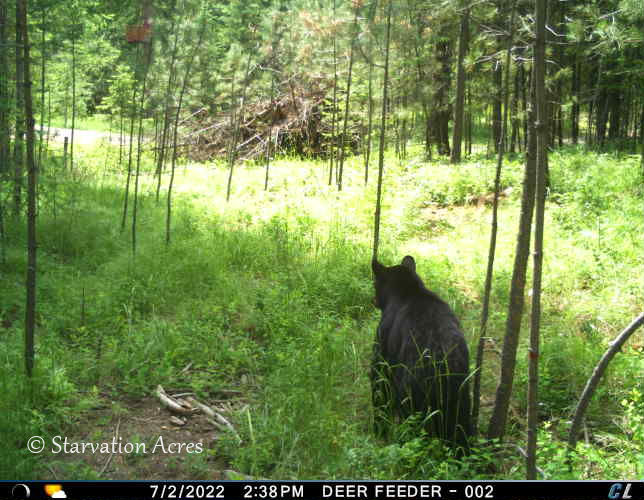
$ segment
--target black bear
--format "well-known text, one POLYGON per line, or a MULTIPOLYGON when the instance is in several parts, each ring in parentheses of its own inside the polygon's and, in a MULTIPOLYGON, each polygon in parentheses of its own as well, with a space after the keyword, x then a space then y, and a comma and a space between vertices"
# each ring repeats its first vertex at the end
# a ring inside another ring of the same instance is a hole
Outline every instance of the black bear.
POLYGON ((459 453, 468 453, 468 438, 471 434, 470 399, 468 378, 469 366, 468 348, 458 320, 448 304, 437 295, 426 288, 416 271, 415 260, 410 256, 405 256, 400 265, 388 267, 382 265, 375 258, 372 262, 375 291, 375 303, 382 313, 375 340, 371 377, 376 432, 382 435, 394 418, 405 419, 415 413, 420 413, 426 430, 430 436, 438 437, 461 449, 459 453))

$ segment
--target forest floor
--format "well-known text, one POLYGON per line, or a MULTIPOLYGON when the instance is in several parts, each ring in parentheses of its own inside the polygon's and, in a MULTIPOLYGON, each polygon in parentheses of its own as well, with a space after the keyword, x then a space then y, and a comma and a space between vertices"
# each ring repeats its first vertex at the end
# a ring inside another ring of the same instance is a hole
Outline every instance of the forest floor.
POLYGON ((160 480, 171 478, 194 479, 204 478, 205 473, 211 480, 226 479, 223 475, 227 464, 214 458, 205 470, 206 462, 202 460, 203 453, 194 452, 200 448, 204 450, 217 439, 217 433, 202 414, 191 415, 181 427, 170 421, 170 416, 155 397, 113 399, 106 395, 98 399, 92 411, 86 413, 52 445, 51 451, 41 456, 42 463, 53 479, 71 478, 78 474, 83 478, 110 479, 141 478, 160 480), (82 450, 83 443, 108 443, 108 452, 95 453, 88 445, 82 450), (140 447, 128 452, 126 446, 131 444, 140 447))
MULTIPOLYGON (((263 165, 237 165, 229 203, 225 199, 228 170, 219 164, 179 166, 175 177, 170 245, 165 244, 167 172, 162 179, 161 199, 157 202, 153 159, 144 155, 138 195, 136 254, 132 249, 132 197, 123 229, 124 167, 117 168, 118 151, 80 146, 74 172, 60 171, 58 159, 42 170, 40 193, 37 370, 33 385, 15 374, 23 371, 24 225, 17 219, 7 220, 5 256, 0 275, 0 336, 5 346, 0 362, 0 442, 9 443, 0 461, 0 477, 76 479, 267 478, 471 479, 476 478, 521 479, 524 464, 510 444, 524 446, 527 354, 525 335, 521 341, 506 446, 496 447, 482 440, 466 460, 455 459, 443 446, 400 425, 391 441, 378 440, 371 432, 369 365, 378 312, 373 306, 370 261, 376 174, 373 169, 366 189, 361 158, 347 160, 343 192, 328 184, 327 162, 276 159, 270 166, 269 189, 265 191, 263 165), (31 435, 66 436, 69 442, 146 443, 146 453, 27 453, 26 444, 31 435), (225 417, 235 430, 229 433, 197 413, 178 423, 153 394, 160 383, 169 395, 190 393, 225 417), (150 453, 160 438, 165 442, 202 445, 203 453, 150 453)), ((644 248, 639 158, 569 149, 551 154, 551 186, 546 222, 538 464, 549 479, 634 478, 644 474, 644 353, 630 345, 616 357, 588 412, 585 437, 569 473, 564 451, 569 415, 593 367, 613 337, 639 312, 643 302, 644 248)), ((422 160, 420 148, 412 149, 406 162, 387 154, 380 259, 389 266, 407 254, 413 255, 426 285, 445 299, 459 316, 472 353, 476 344, 489 239, 490 197, 495 162, 478 156, 459 166, 422 160)), ((482 428, 487 424, 497 382, 519 208, 523 160, 519 156, 505 164, 489 333, 483 373, 482 428)))

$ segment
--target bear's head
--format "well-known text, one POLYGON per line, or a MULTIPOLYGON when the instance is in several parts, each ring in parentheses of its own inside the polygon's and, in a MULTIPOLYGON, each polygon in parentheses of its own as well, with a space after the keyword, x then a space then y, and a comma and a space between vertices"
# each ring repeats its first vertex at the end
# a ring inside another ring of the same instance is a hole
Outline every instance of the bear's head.
POLYGON ((406 299, 421 292, 424 288, 424 284, 416 272, 416 265, 412 256, 405 256, 402 260, 400 265, 388 267, 383 265, 375 259, 372 260, 372 268, 374 276, 375 298, 375 305, 380 309, 384 309, 391 299, 395 298, 402 299, 406 299))

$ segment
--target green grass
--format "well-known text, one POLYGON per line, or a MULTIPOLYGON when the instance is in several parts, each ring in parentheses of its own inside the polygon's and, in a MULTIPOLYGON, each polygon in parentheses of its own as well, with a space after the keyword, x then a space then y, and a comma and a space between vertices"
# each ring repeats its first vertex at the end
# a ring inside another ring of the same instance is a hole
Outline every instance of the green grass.
MULTIPOLYGON (((342 193, 328 186, 325 163, 281 159, 272 165, 269 191, 264 192, 262 167, 237 165, 230 204, 225 201, 227 171, 220 165, 181 165, 177 171, 171 246, 165 247, 165 200, 155 204, 153 179, 146 174, 141 179, 137 254, 131 255, 130 218, 123 233, 120 229, 123 176, 114 170, 115 154, 78 148, 79 167, 72 175, 54 174, 54 162, 43 169, 38 226, 39 255, 36 375, 30 386, 22 375, 25 253, 25 219, 7 219, 6 261, 0 268, 0 342, 0 441, 7 443, 0 464, 0 479, 49 477, 48 461, 25 451, 29 435, 53 436, 71 430, 80 418, 88 421, 105 401, 149 398, 158 384, 193 391, 203 402, 218 398, 222 390, 240 390, 242 402, 230 417, 242 440, 241 447, 231 434, 206 440, 207 453, 183 464, 197 477, 212 477, 213 469, 229 468, 259 478, 523 478, 523 461, 508 447, 481 446, 467 460, 458 461, 437 444, 401 425, 393 442, 381 442, 371 434, 371 407, 368 375, 372 341, 379 314, 372 305, 370 262, 376 171, 365 189, 360 159, 349 159, 342 193)), ((642 187, 637 157, 591 154, 569 148, 551 156, 551 189, 546 218, 540 402, 539 464, 551 478, 640 478, 644 472, 644 437, 641 422, 644 361, 640 352, 629 349, 617 356, 589 409, 586 422, 592 439, 581 445, 570 474, 563 453, 569 415, 593 367, 614 336, 639 312, 643 297, 642 187)), ((492 188, 495 162, 478 159, 459 166, 422 162, 420 149, 410 148, 411 159, 403 164, 387 156, 381 235, 381 259, 388 265, 411 253, 427 286, 447 299, 461 319, 472 352, 476 341, 489 237, 490 209, 481 203, 492 188)), ((502 180, 507 196, 502 199, 489 334, 502 344, 517 225, 522 166, 518 159, 505 166, 502 180)), ((525 333, 520 346, 508 440, 523 445, 527 373, 525 333)), ((499 356, 489 351, 483 373, 484 402, 481 424, 486 427, 499 371, 499 356)), ((91 473, 73 462, 57 470, 61 479, 79 479, 91 473)), ((130 478, 137 478, 137 461, 131 460, 130 478)))

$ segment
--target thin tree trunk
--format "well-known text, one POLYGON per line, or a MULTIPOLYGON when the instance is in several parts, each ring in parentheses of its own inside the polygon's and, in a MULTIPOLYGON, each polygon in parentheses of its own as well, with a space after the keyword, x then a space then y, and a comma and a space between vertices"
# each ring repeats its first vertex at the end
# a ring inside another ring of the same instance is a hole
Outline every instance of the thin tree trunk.
POLYGON ((464 59, 468 49, 469 37, 469 4, 464 5, 464 11, 461 15, 461 20, 459 40, 457 71, 456 98, 453 133, 451 156, 451 163, 455 164, 461 162, 461 147, 463 131, 465 92, 465 85, 466 75, 464 65, 464 59))
POLYGON ((517 143, 520 143, 518 133, 519 135, 519 124, 517 116, 518 108, 518 96, 519 88, 520 72, 516 69, 514 80, 514 89, 512 94, 510 123, 512 124, 511 130, 511 134, 509 152, 513 154, 516 153, 516 147, 517 143))
POLYGON ((36 282, 37 260, 36 223, 36 204, 37 170, 35 161, 34 146, 35 141, 33 108, 32 103, 30 65, 30 55, 27 25, 27 0, 18 0, 16 5, 17 13, 17 31, 21 32, 23 47, 22 51, 24 78, 24 98, 27 142, 26 149, 28 176, 27 203, 28 221, 27 219, 28 255, 26 286, 25 339, 25 359, 27 376, 32 377, 34 362, 34 342, 36 311, 36 282))
POLYGON ((206 28, 206 18, 203 17, 197 44, 193 48, 186 68, 175 115, 173 134, 173 147, 171 169, 171 175, 168 188, 167 199, 166 228, 166 245, 170 244, 171 226, 172 190, 175 173, 177 153, 177 139, 179 119, 183 99, 188 82, 190 77, 192 65, 197 52, 201 47, 206 28))
POLYGON ((546 105, 545 68, 546 35, 545 28, 547 21, 546 0, 536 0, 536 34, 534 59, 537 120, 534 129, 537 135, 535 233, 533 263, 532 308, 530 334, 527 432, 528 436, 526 452, 526 480, 536 480, 537 471, 536 460, 537 431, 538 419, 537 411, 538 395, 538 373, 541 307, 541 295, 544 219, 545 204, 547 152, 548 146, 548 121, 546 105))
MULTIPOLYGON (((11 134, 9 122, 11 107, 8 84, 9 78, 8 50, 0 50, 0 190, 6 178, 8 180, 10 169, 10 138, 11 134)), ((8 13, 8 4, 7 0, 0 0, 0 47, 8 47, 7 31, 8 13)), ((6 260, 5 214, 4 201, 0 195, 0 263, 5 264, 6 260)))
POLYGON ((146 44, 144 51, 146 52, 145 59, 145 66, 142 86, 142 90, 140 98, 139 113, 138 141, 134 191, 132 213, 132 254, 136 255, 136 231, 138 200, 138 193, 141 153, 141 148, 143 132, 143 116, 148 73, 152 49, 152 40, 145 42, 146 44))
MULTIPOLYGON (((370 59, 369 64, 368 89, 368 114, 367 137, 367 142, 365 156, 365 185, 368 185, 369 167, 372 145, 373 110, 374 108, 372 84, 373 82, 373 64, 370 59)), ((370 38, 369 47, 369 57, 372 58, 372 43, 370 38)))
MULTIPOLYGON (((5 265, 6 263, 6 240, 4 220, 4 204, 2 199, 0 197, 0 264, 5 265)), ((0 175, 0 186, 2 182, 2 175, 0 175)))
POLYGON ((580 75, 580 67, 578 51, 578 43, 575 48, 575 52, 573 58, 572 87, 572 98, 573 100, 571 112, 571 138, 574 145, 578 145, 579 135, 579 122, 580 106, 579 102, 580 96, 580 86, 581 82, 580 75))
MULTIPOLYGON (((270 120, 268 136, 266 145, 265 158, 266 162, 265 169, 265 174, 264 191, 268 190, 269 175, 271 150, 271 145, 273 134, 273 125, 275 114, 275 75, 277 70, 276 66, 277 50, 278 46, 277 33, 278 22, 279 16, 274 14, 273 22, 271 30, 271 56, 270 67, 269 69, 271 73, 270 116, 270 120)), ((280 10, 282 6, 280 5, 280 10)))
POLYGON ((104 165, 103 172, 103 181, 107 175, 108 169, 108 163, 111 159, 112 147, 112 134, 113 120, 114 118, 113 113, 110 113, 108 125, 108 145, 105 149, 104 165))
MULTIPOLYGON (((136 98, 138 87, 137 81, 135 82, 133 88, 131 111, 131 117, 129 137, 128 167, 124 198, 124 205, 121 223, 121 231, 125 230, 125 225, 128 209, 129 191, 132 169, 133 143, 133 138, 136 115, 136 98)), ((135 57, 138 66, 140 48, 140 44, 138 43, 135 57)))
POLYGON ((449 141, 449 122, 451 114, 449 100, 449 90, 451 83, 451 34, 446 25, 441 28, 439 40, 436 44, 436 61, 437 65, 433 75, 436 86, 436 90, 433 97, 433 101, 434 109, 432 115, 432 122, 434 133, 434 137, 436 142, 439 155, 443 155, 450 156, 451 151, 449 141))
MULTIPOLYGON (((494 147, 494 152, 498 154, 498 146, 500 142, 502 115, 502 82, 503 76, 501 63, 495 58, 491 61, 494 65, 492 72, 493 97, 492 104, 492 140, 494 147)), ((504 32, 503 21, 504 0, 496 0, 496 7, 497 11, 494 24, 499 33, 504 32)), ((504 51, 504 45, 498 34, 497 40, 498 52, 504 51)))
POLYGON ((76 107, 76 56, 75 52, 76 36, 74 32, 72 32, 72 118, 71 127, 70 150, 70 171, 73 171, 74 167, 74 137, 75 129, 76 107))
MULTIPOLYGON (((524 305, 524 294, 527 264, 530 246, 530 237, 535 194, 536 172, 536 138, 533 132, 529 134, 528 147, 526 151, 526 166, 524 174, 520 217, 510 295, 510 301, 502 354, 500 379, 496 392, 496 399, 489 425, 487 435, 489 439, 500 439, 504 436, 513 383, 520 329, 524 305)), ((535 118, 534 99, 532 99, 529 115, 530 127, 534 126, 535 118)), ((534 85, 532 91, 534 96, 534 85)))
POLYGON ((389 54, 392 10, 392 2, 389 2, 387 11, 386 32, 385 57, 383 84, 383 93, 381 117, 380 143, 379 146, 379 165, 377 190, 374 227, 373 260, 377 259, 378 254, 381 205, 382 184, 384 168, 384 155, 386 132, 387 100, 389 73, 389 54))
MULTIPOLYGON (((335 131, 337 108, 337 82, 338 78, 337 69, 337 49, 336 40, 334 34, 332 43, 333 45, 333 56, 334 78, 333 91, 332 116, 329 161, 329 174, 328 185, 331 186, 333 177, 333 170, 335 154, 335 131)), ((334 25, 336 18, 336 0, 333 0, 333 19, 334 25)))
POLYGON ((48 93, 48 97, 47 128, 46 139, 45 148, 45 152, 49 152, 49 144, 51 125, 51 120, 52 116, 51 111, 51 90, 48 90, 47 95, 48 93))
POLYGON ((234 61, 232 69, 231 82, 231 86, 230 90, 231 94, 230 99, 230 120, 229 127, 232 132, 230 140, 229 148, 227 152, 227 157, 226 162, 230 165, 233 146, 234 136, 236 124, 236 108, 235 89, 236 79, 237 65, 237 61, 234 61))
POLYGON ((422 14, 419 12, 414 12, 414 5, 412 0, 408 0, 409 16, 409 25, 417 27, 414 39, 414 52, 418 76, 417 78, 416 91, 422 104, 424 129, 424 137, 425 155, 427 160, 431 162, 432 156, 432 119, 427 92, 421 87, 420 83, 425 81, 426 77, 421 60, 421 41, 423 37, 423 27, 422 14))
POLYGON ((353 25, 353 33, 351 42, 346 92, 345 101, 344 120, 340 143, 339 162, 339 167, 338 190, 342 191, 343 170, 345 155, 345 144, 348 122, 352 76, 353 64, 354 60, 355 44, 358 32, 357 28, 358 24, 358 16, 360 5, 359 1, 355 3, 355 11, 353 25))
POLYGON ((157 175, 156 198, 158 204, 161 184, 161 178, 164 168, 170 123, 171 119, 170 114, 170 104, 172 93, 174 79, 176 78, 176 63, 178 32, 176 28, 176 11, 175 13, 176 2, 173 2, 172 13, 172 19, 171 30, 174 34, 173 44, 167 85, 164 105, 164 114, 160 144, 155 144, 159 151, 157 158, 156 175, 157 175))
POLYGON ((64 106, 64 128, 66 129, 68 128, 67 123, 68 125, 68 117, 69 111, 68 113, 69 101, 69 86, 65 78, 65 85, 64 106))
POLYGON ((44 134, 45 94, 45 79, 46 57, 46 44, 45 13, 46 11, 44 7, 41 7, 41 12, 42 16, 41 21, 42 24, 41 29, 42 40, 41 38, 41 92, 41 104, 40 127, 40 135, 38 155, 38 165, 42 166, 42 157, 44 134))
POLYGON ((230 154, 229 177, 228 177, 226 201, 228 202, 230 198, 234 166, 236 159, 236 152, 239 135, 244 118, 245 101, 247 89, 249 84, 250 69, 252 52, 249 51, 245 73, 244 84, 241 100, 239 116, 238 117, 234 129, 231 149, 230 154))
POLYGON ((466 148, 466 154, 471 157, 472 151, 472 145, 473 123, 471 107, 471 92, 468 87, 467 92, 467 99, 466 124, 466 132, 465 136, 466 148))
POLYGON ((155 110, 153 117, 154 132, 153 143, 154 144, 153 151, 153 164, 156 164, 157 162, 159 151, 157 145, 159 144, 160 134, 159 114, 155 110))
MULTIPOLYGON (((0 50, 0 189, 9 173, 9 139, 11 134, 9 128, 9 119, 10 105, 8 87, 9 68, 7 58, 7 50, 0 50)), ((8 47, 7 32, 7 11, 8 5, 6 0, 0 0, 0 47, 8 47)), ((6 260, 5 234, 4 219, 4 200, 0 195, 0 263, 5 266, 6 260)))
POLYGON ((504 97, 503 110, 504 110, 499 137, 500 141, 497 150, 497 161, 495 177, 490 240, 482 309, 480 332, 477 348, 476 367, 474 382, 473 396, 472 419, 475 435, 478 431, 478 420, 480 405, 481 374, 483 361, 484 345, 486 337, 493 274, 498 226, 498 206, 503 158, 505 151, 505 142, 508 118, 508 107, 511 67, 511 53, 514 35, 515 1, 511 7, 511 15, 505 62, 505 79, 502 90, 504 97))
MULTIPOLYGON (((10 107, 9 89, 8 84, 9 77, 8 50, 0 50, 0 181, 9 172, 10 144, 10 129, 9 125, 10 107)), ((7 30, 7 0, 2 0, 0 3, 0 47, 8 47, 7 30)))
POLYGON ((592 145, 593 138, 594 136, 592 126, 594 115, 599 115, 599 96, 601 88, 601 77, 603 69, 603 59, 600 54, 597 72, 597 77, 592 99, 589 103, 588 121, 587 128, 587 139, 586 141, 587 145, 592 145))
POLYGON ((123 150, 124 140, 124 117, 125 111, 123 106, 121 106, 120 114, 119 135, 119 148, 118 167, 117 171, 120 172, 121 167, 122 163, 123 150))
POLYGON ((490 106, 490 111, 488 116, 486 112, 486 116, 488 119, 488 130, 489 130, 486 147, 486 159, 490 158, 491 151, 495 133, 494 134, 493 111, 493 106, 490 106))
POLYGON ((63 168, 66 172, 67 169, 68 151, 68 137, 66 136, 64 137, 63 152, 63 168))
POLYGON ((268 137, 266 147, 266 155, 265 178, 264 188, 265 192, 268 188, 269 174, 270 161, 271 149, 271 144, 273 133, 273 116, 275 104, 275 79, 274 68, 271 68, 271 114, 268 137))
POLYGON ((529 139, 528 134, 529 125, 528 106, 528 93, 527 89, 532 89, 532 72, 531 68, 526 71, 522 62, 520 65, 520 70, 522 74, 522 95, 523 125, 524 150, 527 152, 529 139))
POLYGON ((16 84, 15 129, 13 158, 14 168, 14 189, 13 193, 14 213, 16 216, 20 213, 22 202, 22 192, 24 169, 24 163, 23 150, 24 148, 23 139, 25 131, 24 102, 24 60, 23 58, 24 32, 17 28, 20 22, 18 4, 21 0, 16 0, 16 44, 15 48, 16 84))
POLYGON ((641 107, 640 124, 640 145, 641 147, 640 151, 641 159, 641 168, 643 178, 644 176, 644 102, 641 107))

